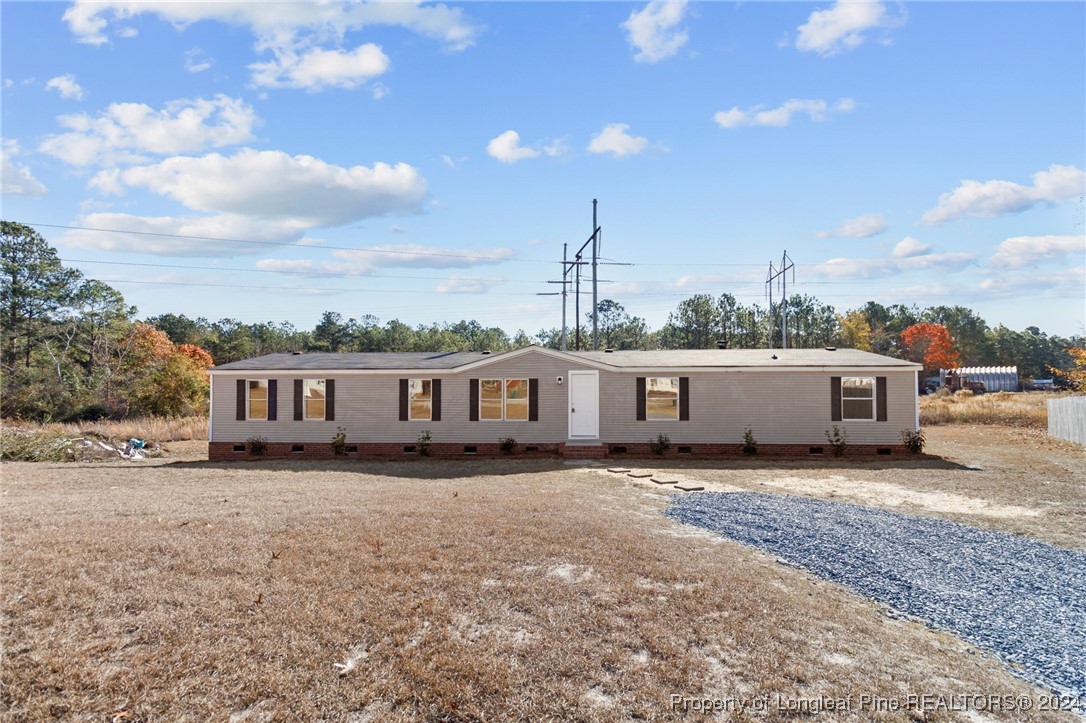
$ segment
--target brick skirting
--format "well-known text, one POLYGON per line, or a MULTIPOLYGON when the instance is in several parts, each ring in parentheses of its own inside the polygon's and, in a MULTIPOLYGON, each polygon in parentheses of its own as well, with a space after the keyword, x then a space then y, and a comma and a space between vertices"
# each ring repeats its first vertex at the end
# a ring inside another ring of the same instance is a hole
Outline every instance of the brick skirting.
MULTIPOLYGON (((759 444, 757 455, 751 456, 744 455, 740 444, 689 444, 673 443, 663 455, 654 455, 647 442, 625 444, 607 443, 597 445, 539 444, 520 444, 511 456, 523 458, 539 458, 556 457, 572 459, 675 458, 705 459, 812 458, 833 458, 833 448, 827 444, 759 444)), ((379 443, 348 444, 349 454, 337 457, 329 443, 290 443, 268 442, 265 455, 250 455, 245 442, 209 442, 209 461, 250 461, 264 459, 399 459, 420 457, 415 444, 379 443)), ((502 453, 497 443, 473 444, 431 443, 429 457, 442 458, 463 458, 509 456, 502 453)), ((915 456, 902 444, 877 445, 849 444, 844 453, 844 458, 876 458, 880 456, 915 456)))

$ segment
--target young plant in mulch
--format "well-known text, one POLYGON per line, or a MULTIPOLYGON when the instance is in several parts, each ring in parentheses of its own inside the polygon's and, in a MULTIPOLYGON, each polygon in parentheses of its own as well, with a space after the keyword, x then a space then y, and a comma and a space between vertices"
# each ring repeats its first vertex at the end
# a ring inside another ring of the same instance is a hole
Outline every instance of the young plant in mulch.
POLYGON ((518 444, 514 438, 510 437, 499 438, 499 448, 502 453, 507 455, 512 454, 516 451, 518 444))
POLYGON ((267 450, 267 439, 264 437, 254 435, 246 440, 246 445, 248 452, 251 456, 262 456, 266 454, 267 450))
POLYGON ((671 446, 671 442, 668 436, 664 434, 659 434, 655 440, 650 440, 648 443, 649 447, 653 454, 658 455, 663 455, 671 446))
POLYGON ((744 455, 752 456, 757 454, 757 448, 758 444, 753 435, 752 428, 748 426, 743 435, 742 451, 744 455))
POLYGON ((832 448, 834 456, 840 457, 844 455, 847 445, 847 433, 844 428, 834 425, 831 430, 825 432, 826 437, 832 448))
POLYGON ((923 452, 925 441, 924 435, 922 430, 913 431, 909 430, 902 430, 901 435, 902 441, 904 445, 911 453, 918 454, 923 452))
POLYGON ((430 430, 422 430, 417 437, 416 450, 420 456, 429 456, 431 449, 432 435, 430 430))
POLYGON ((347 455, 346 429, 342 426, 337 428, 337 433, 332 437, 331 444, 332 449, 335 455, 340 456, 347 455))

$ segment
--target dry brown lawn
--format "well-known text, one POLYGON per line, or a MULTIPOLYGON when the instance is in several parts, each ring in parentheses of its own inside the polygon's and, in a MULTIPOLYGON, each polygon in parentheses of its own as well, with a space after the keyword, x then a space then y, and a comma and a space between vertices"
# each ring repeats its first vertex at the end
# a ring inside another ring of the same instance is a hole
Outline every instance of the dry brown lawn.
MULTIPOLYGON (((548 461, 276 462, 225 464, 183 460, 206 455, 206 443, 171 444, 172 459, 84 464, 3 464, 2 473, 2 715, 9 720, 544 720, 583 721, 701 719, 701 713, 673 708, 672 695, 717 699, 734 709, 720 719, 773 720, 793 717, 775 706, 851 697, 853 709, 832 719, 958 720, 962 713, 860 709, 859 696, 877 696, 891 709, 911 695, 1042 695, 993 659, 950 635, 893 617, 874 604, 758 552, 678 524, 662 515, 668 496, 628 477, 548 461)), ((866 482, 1038 511, 1018 532, 1081 549, 1084 508, 1082 448, 1057 443, 1049 450, 1010 430, 996 439, 949 426, 931 434, 930 449, 949 458, 889 465, 844 462, 689 465, 667 471, 724 485, 796 494, 799 481, 773 486, 770 479, 806 479, 807 493, 881 504, 857 491, 866 482), (818 485, 848 479, 847 494, 819 489, 818 485)), ((993 517, 901 503, 901 509, 1008 528, 1018 524, 1013 516, 993 517)), ((986 712, 979 720, 1059 720, 1052 713, 986 712)))

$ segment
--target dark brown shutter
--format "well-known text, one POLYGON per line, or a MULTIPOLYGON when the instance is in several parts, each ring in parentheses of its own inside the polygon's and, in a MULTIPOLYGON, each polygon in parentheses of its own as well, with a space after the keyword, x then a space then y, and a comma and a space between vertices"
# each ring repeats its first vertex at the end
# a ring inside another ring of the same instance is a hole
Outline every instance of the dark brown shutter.
POLYGON ((399 380, 399 421, 409 421, 409 380, 405 378, 399 380))
POLYGON ((636 380, 636 419, 639 421, 644 421, 647 419, 646 410, 646 378, 639 376, 636 380))
POLYGON ((267 417, 268 421, 277 421, 277 380, 272 379, 268 381, 268 408, 267 417))
POLYGON ((237 396, 236 405, 236 421, 245 421, 247 416, 246 401, 246 379, 238 379, 236 383, 237 396))
POLYGON ((886 393, 887 385, 887 379, 885 376, 876 377, 875 393, 876 395, 876 421, 887 421, 888 415, 888 402, 886 393))
POLYGON ((325 385, 326 396, 325 403, 325 421, 335 421, 335 379, 325 379, 325 385))
POLYGON ((690 419, 689 412, 689 377, 679 377, 679 419, 682 421, 687 421, 690 419))
POLYGON ((528 407, 529 421, 538 421, 539 417, 539 401, 538 397, 539 389, 539 381, 537 378, 529 379, 529 398, 528 407))
POLYGON ((475 378, 469 380, 469 421, 479 421, 479 379, 475 378))
POLYGON ((294 379, 294 412, 293 417, 295 421, 301 421, 304 417, 303 380, 299 379, 294 379))
POLYGON ((432 408, 432 421, 440 421, 441 417, 441 379, 433 379, 431 382, 432 408))
POLYGON ((842 421, 841 396, 841 376, 833 376, 831 379, 831 421, 842 421))

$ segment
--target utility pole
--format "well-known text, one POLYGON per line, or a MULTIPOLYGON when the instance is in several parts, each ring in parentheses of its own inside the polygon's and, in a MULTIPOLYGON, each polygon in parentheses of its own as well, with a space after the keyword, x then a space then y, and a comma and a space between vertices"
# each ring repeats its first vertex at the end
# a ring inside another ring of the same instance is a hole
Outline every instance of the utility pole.
POLYGON ((599 227, 597 223, 597 199, 593 199, 592 203, 593 209, 593 219, 592 226, 593 230, 592 275, 593 310, 592 317, 592 342, 594 351, 598 351, 598 277, 597 273, 598 261, 598 252, 600 244, 600 240, 599 227))
POLYGON ((567 255, 567 251, 568 243, 563 243, 563 269, 562 302, 562 323, 561 346, 561 351, 567 351, 567 307, 568 285, 566 278, 568 272, 567 255))
POLYGON ((771 319, 770 334, 770 348, 772 348, 772 281, 779 279, 782 295, 782 349, 788 349, 787 334, 787 272, 792 271, 793 282, 795 281, 794 264, 785 250, 782 255, 781 266, 775 270, 771 262, 766 282, 770 297, 770 315, 771 319))

